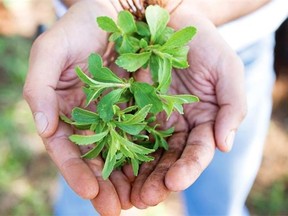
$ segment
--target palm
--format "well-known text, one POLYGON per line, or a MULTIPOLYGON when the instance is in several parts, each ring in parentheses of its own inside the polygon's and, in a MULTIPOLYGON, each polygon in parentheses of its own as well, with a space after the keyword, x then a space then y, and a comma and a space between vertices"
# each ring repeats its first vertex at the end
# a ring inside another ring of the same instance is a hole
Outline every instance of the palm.
MULTIPOLYGON (((24 91, 25 96, 34 114, 39 112, 38 116, 49 120, 49 123, 38 129, 47 150, 53 160, 72 189, 82 197, 91 200, 96 209, 102 214, 114 215, 118 214, 121 208, 117 188, 112 185, 113 179, 117 178, 122 185, 128 185, 123 174, 115 172, 111 177, 111 181, 103 181, 101 174, 103 162, 99 157, 94 160, 86 161, 81 159, 81 150, 75 145, 69 141, 68 137, 73 133, 73 129, 66 124, 58 120, 60 114, 70 114, 73 107, 78 106, 83 106, 85 100, 85 96, 82 91, 82 85, 76 75, 74 68, 79 65, 85 71, 87 71, 87 60, 89 55, 96 52, 102 55, 108 50, 107 38, 107 34, 98 28, 95 20, 97 16, 108 16, 115 17, 118 13, 110 3, 99 1, 81 1, 71 8, 52 28, 37 39, 32 48, 30 58, 31 63, 24 91), (115 208, 108 208, 111 204, 115 208), (45 73, 40 72, 45 68, 45 73)), ((126 205, 122 203, 122 208, 126 208, 130 206, 129 200, 126 205)), ((129 194, 129 185, 128 188, 124 194, 129 194)), ((109 55, 105 57, 104 61, 108 60, 109 55)))
POLYGON ((175 70, 173 74, 171 89, 170 90, 171 94, 192 94, 196 95, 200 98, 200 102, 184 106, 184 115, 179 115, 174 113, 164 127, 169 127, 174 126, 175 132, 169 139, 169 149, 167 152, 159 151, 154 155, 156 160, 151 163, 142 165, 139 176, 135 180, 132 190, 131 198, 134 205, 141 208, 151 205, 155 205, 164 200, 168 195, 170 191, 180 191, 185 189, 191 185, 208 165, 213 157, 216 145, 221 151, 228 151, 230 147, 226 145, 226 137, 230 130, 235 130, 242 119, 245 111, 245 100, 243 88, 243 76, 242 65, 235 54, 220 37, 215 28, 207 19, 186 16, 180 10, 179 14, 176 13, 172 18, 171 26, 177 29, 184 26, 196 24, 198 31, 197 35, 190 45, 190 49, 188 59, 190 65, 188 69, 179 71, 175 70), (192 19, 194 23, 189 23, 192 19), (185 20, 181 19, 185 16, 185 20))

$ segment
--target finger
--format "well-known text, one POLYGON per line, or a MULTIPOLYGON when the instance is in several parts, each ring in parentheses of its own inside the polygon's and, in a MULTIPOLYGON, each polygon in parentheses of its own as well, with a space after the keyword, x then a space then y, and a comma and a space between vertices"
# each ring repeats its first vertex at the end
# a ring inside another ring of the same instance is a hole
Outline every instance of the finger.
POLYGON ((177 160, 180 157, 186 143, 187 133, 181 132, 182 133, 177 133, 172 136, 168 141, 169 143, 169 147, 168 151, 164 152, 160 160, 157 164, 153 172, 149 176, 146 180, 142 187, 141 192, 141 199, 146 205, 150 206, 154 206, 165 200, 167 198, 171 191, 166 187, 165 182, 165 177, 167 173, 170 168, 177 160))
POLYGON ((109 179, 105 180, 102 177, 103 161, 98 158, 95 159, 87 161, 95 176, 99 185, 99 192, 95 198, 90 200, 92 201, 91 202, 94 207, 101 216, 121 215, 120 214, 121 210, 121 206, 119 198, 114 186, 110 180, 109 179))
POLYGON ((152 85, 153 83, 153 82, 149 69, 141 69, 143 68, 140 69, 134 73, 133 74, 134 79, 140 82, 144 82, 148 83, 152 85))
POLYGON ((41 36, 36 40, 31 49, 29 69, 23 91, 24 97, 28 103, 32 111, 34 118, 36 126, 38 132, 41 137, 48 137, 52 135, 55 131, 57 127, 58 123, 58 104, 55 89, 57 85, 63 65, 58 59, 65 59, 65 55, 62 49, 56 52, 54 51, 55 47, 61 47, 65 46, 64 43, 59 44, 58 40, 49 40, 53 36, 57 37, 57 35, 52 35, 47 37, 46 34, 41 36))
POLYGON ((213 157, 215 149, 215 145, 213 129, 213 123, 204 123, 192 129, 191 133, 190 133, 184 150, 181 156, 171 167, 168 171, 165 178, 165 184, 168 189, 172 191, 180 191, 184 190, 194 183, 194 182, 204 170, 208 165, 211 161, 213 157))
POLYGON ((68 137, 72 131, 70 127, 63 122, 59 122, 58 128, 55 134, 48 138, 43 139, 46 149, 48 153, 56 165, 71 188, 80 196, 85 199, 92 199, 96 197, 99 190, 99 186, 95 177, 93 173, 86 163, 81 159, 81 154, 77 146, 69 141, 68 137))
POLYGON ((161 149, 151 155, 152 156, 154 157, 154 160, 148 163, 146 163, 142 164, 138 175, 135 179, 135 181, 134 181, 131 193, 131 202, 135 207, 140 209, 144 209, 148 207, 142 200, 141 196, 142 192, 142 188, 145 182, 148 177, 153 171, 159 160, 162 154, 162 150, 161 149))
POLYGON ((216 87, 217 97, 218 102, 219 106, 219 111, 216 118, 215 123, 215 137, 217 146, 220 150, 225 152, 230 151, 233 145, 234 137, 237 130, 239 126, 246 114, 246 99, 244 87, 244 77, 243 68, 242 64, 236 56, 226 63, 227 65, 222 64, 219 70, 224 72, 219 75, 219 80, 216 87))
POLYGON ((130 209, 132 206, 130 199, 131 185, 129 180, 124 174, 124 173, 119 170, 114 170, 116 171, 113 171, 110 177, 110 180, 114 186, 116 190, 121 204, 121 208, 127 210, 125 209, 130 209))
POLYGON ((123 166, 122 169, 123 172, 128 179, 130 183, 133 183, 136 177, 134 176, 133 169, 131 164, 127 164, 123 166))

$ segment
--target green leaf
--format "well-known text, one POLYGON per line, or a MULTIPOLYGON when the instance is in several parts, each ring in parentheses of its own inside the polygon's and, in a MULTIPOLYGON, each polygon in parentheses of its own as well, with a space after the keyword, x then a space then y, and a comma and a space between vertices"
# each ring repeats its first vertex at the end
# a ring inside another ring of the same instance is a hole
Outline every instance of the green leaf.
POLYGON ((105 140, 104 138, 101 142, 97 143, 95 147, 94 148, 83 155, 80 157, 87 159, 93 159, 97 157, 101 152, 105 145, 105 140))
POLYGON ((117 149, 119 149, 126 157, 130 158, 134 158, 134 153, 129 149, 127 145, 123 145, 125 144, 120 140, 126 140, 128 139, 124 138, 118 134, 114 128, 111 128, 110 131, 111 138, 113 145, 117 147, 117 149))
POLYGON ((197 96, 185 94, 183 95, 160 95, 160 97, 165 99, 166 100, 173 101, 174 103, 183 104, 191 103, 195 102, 199 102, 199 98, 197 96))
POLYGON ((98 114, 97 114, 94 112, 93 112, 76 107, 72 111, 72 118, 78 123, 90 124, 94 124, 98 123, 100 119, 98 114))
POLYGON ((158 82, 159 84, 157 88, 161 93, 166 93, 168 90, 170 86, 172 78, 172 73, 171 75, 172 69, 172 65, 170 60, 166 58, 163 58, 159 57, 158 60, 159 67, 158 74, 158 82))
POLYGON ((174 127, 172 127, 166 130, 164 130, 158 131, 160 130, 156 131, 161 134, 162 137, 167 137, 172 135, 174 131, 174 127))
POLYGON ((128 147, 125 145, 121 145, 120 147, 120 151, 126 156, 124 157, 130 158, 134 158, 134 153, 130 151, 128 147))
POLYGON ((110 130, 111 135, 113 136, 115 140, 118 140, 118 143, 122 146, 120 147, 125 146, 128 148, 130 152, 142 154, 149 154, 155 151, 153 150, 155 149, 149 149, 142 146, 136 144, 123 137, 117 133, 113 128, 112 130, 110 130))
POLYGON ((155 83, 158 83, 158 87, 157 88, 160 92, 165 93, 167 92, 170 86, 172 78, 172 73, 171 75, 172 69, 172 67, 171 60, 165 57, 165 54, 160 52, 157 52, 158 55, 153 54, 150 59, 149 64, 151 74, 152 78, 155 83))
POLYGON ((65 115, 61 114, 60 115, 60 119, 64 122, 68 124, 73 124, 74 122, 69 118, 65 115))
POLYGON ((108 178, 112 172, 114 168, 114 167, 116 164, 116 154, 115 154, 111 151, 111 147, 108 151, 108 152, 105 162, 102 172, 102 176, 104 180, 108 179, 108 178))
POLYGON ((164 9, 157 5, 153 6, 148 6, 146 9, 145 15, 151 34, 151 40, 153 44, 163 32, 169 20, 169 13, 164 9))
POLYGON ((160 137, 160 147, 165 148, 163 149, 168 150, 169 147, 167 141, 162 137, 160 137))
POLYGON ((180 114, 183 114, 183 109, 182 105, 185 104, 189 103, 198 102, 199 100, 199 98, 193 95, 159 95, 164 101, 165 105, 164 106, 165 112, 167 113, 168 119, 175 108, 180 114))
POLYGON ((140 48, 145 48, 149 45, 148 44, 146 40, 142 38, 139 43, 140 48))
POLYGON ((85 74, 79 66, 78 65, 75 69, 77 75, 82 82, 90 86, 94 86, 99 84, 99 83, 91 78, 85 74))
POLYGON ((107 124, 105 122, 101 121, 97 124, 95 124, 91 125, 91 126, 90 130, 95 132, 96 133, 100 133, 104 131, 105 130, 107 130, 107 124))
MULTIPOLYGON (((144 134, 136 134, 138 135, 133 135, 132 140, 134 141, 149 141, 149 136, 144 134)), ((138 142, 136 143, 140 144, 138 142)))
POLYGON ((124 11, 120 11, 118 15, 118 25, 122 31, 123 34, 130 34, 137 31, 137 30, 134 18, 132 14, 130 12, 123 10, 124 11))
POLYGON ((115 32, 110 35, 108 40, 111 42, 115 42, 120 36, 121 38, 121 33, 119 32, 115 32))
POLYGON ((94 100, 95 100, 102 94, 105 89, 106 88, 90 88, 92 89, 84 87, 83 86, 83 90, 86 96, 86 107, 94 100))
POLYGON ((193 38, 197 31, 195 27, 189 26, 174 33, 162 47, 161 49, 163 50, 172 49, 184 46, 186 46, 189 41, 193 38))
POLYGON ((167 42, 167 41, 173 34, 175 32, 174 29, 170 28, 171 27, 167 27, 163 30, 162 34, 159 35, 157 39, 156 43, 162 45, 167 42))
POLYGON ((108 131, 103 132, 98 134, 90 135, 71 135, 69 138, 71 141, 79 145, 89 145, 97 142, 101 140, 107 135, 108 131))
POLYGON ((174 109, 174 103, 170 101, 166 101, 163 105, 164 110, 167 115, 167 119, 169 119, 174 109))
POLYGON ((159 56, 156 55, 152 53, 152 54, 149 60, 149 65, 150 71, 152 78, 152 79, 154 83, 158 83, 158 79, 159 63, 159 56))
POLYGON ((124 89, 122 94, 119 100, 119 103, 125 103, 131 101, 131 100, 133 96, 131 92, 130 92, 128 88, 124 89))
POLYGON ((166 50, 166 54, 167 53, 172 55, 171 61, 172 59, 172 65, 174 68, 183 69, 189 67, 189 65, 187 59, 189 48, 188 46, 182 46, 184 47, 180 47, 169 50, 166 50))
POLYGON ((121 67, 130 72, 133 72, 137 70, 145 64, 149 59, 151 55, 151 52, 144 52, 142 53, 126 53, 119 56, 116 61, 116 64, 121 67))
POLYGON ((115 169, 124 165, 126 161, 126 158, 123 153, 118 153, 116 156, 116 163, 114 167, 114 169, 115 169), (120 156, 120 155, 122 155, 121 159, 120 156))
POLYGON ((115 22, 110 17, 104 16, 100 16, 102 17, 97 17, 97 20, 96 18, 99 27, 105 31, 108 32, 112 33, 114 32, 118 32, 119 30, 115 22))
POLYGON ((133 135, 137 135, 142 131, 143 131, 146 125, 146 123, 129 124, 122 122, 115 122, 116 126, 120 128, 122 130, 129 134, 133 135))
POLYGON ((184 114, 184 110, 182 104, 174 103, 174 108, 179 112, 177 113, 184 114))
POLYGON ((113 83, 123 83, 123 81, 114 73, 108 68, 107 67, 103 67, 103 62, 101 56, 97 54, 92 54, 89 56, 88 63, 88 68, 94 79, 100 82, 113 83))
POLYGON ((136 24, 137 29, 137 33, 141 36, 146 37, 150 37, 150 33, 148 24, 144 22, 140 21, 137 21, 136 24))
POLYGON ((117 89, 110 92, 102 98, 99 102, 97 106, 97 112, 98 112, 101 119, 106 122, 110 121, 113 118, 114 114, 113 109, 113 105, 118 102, 120 98, 123 91, 123 89, 117 89))
MULTIPOLYGON (((136 153, 135 156, 136 154, 136 159, 137 159, 142 162, 149 162, 154 160, 154 158, 152 156, 140 154, 136 153)), ((151 150, 156 151, 154 149, 151 150)))
POLYGON ((138 106, 136 105, 131 106, 127 107, 120 112, 124 113, 128 113, 138 109, 138 106))
POLYGON ((114 128, 110 126, 109 135, 110 133, 110 139, 108 143, 109 145, 109 152, 110 150, 112 154, 116 154, 120 149, 121 147, 121 143, 118 138, 118 135, 114 128))
POLYGON ((150 112, 156 114, 163 110, 162 102, 158 97, 156 93, 156 89, 152 86, 147 83, 138 82, 134 82, 131 86, 131 90, 134 95, 135 99, 137 105, 141 108, 145 107, 147 105, 151 104, 152 106, 150 110, 150 112))
POLYGON ((168 150, 168 146, 169 147, 167 142, 164 138, 168 137, 172 135, 174 131, 174 129, 173 127, 166 130, 162 131, 161 131, 153 129, 148 129, 149 132, 153 135, 155 140, 153 148, 156 150, 157 149, 160 147, 165 148, 163 149, 168 150))
POLYGON ((133 159, 132 157, 131 162, 134 176, 137 176, 138 175, 139 167, 139 163, 137 159, 133 159))
POLYGON ((116 48, 115 46, 116 51, 120 54, 129 53, 136 53, 140 48, 139 44, 139 40, 136 38, 132 36, 130 36, 124 35, 123 37, 118 39, 116 42, 116 48))
POLYGON ((88 130, 91 126, 91 124, 89 123, 80 122, 76 122, 70 119, 66 116, 64 115, 60 115, 60 119, 66 123, 74 126, 78 129, 83 130, 88 130))
POLYGON ((129 149, 132 153, 133 152, 144 155, 146 154, 150 154, 150 153, 154 152, 154 149, 149 149, 142 146, 136 144, 128 140, 123 138, 124 137, 119 136, 119 141, 120 141, 122 145, 126 145, 129 149))
POLYGON ((131 117, 127 120, 122 123, 129 124, 137 124, 143 122, 148 114, 152 106, 152 104, 147 104, 149 105, 146 105, 138 111, 131 117))

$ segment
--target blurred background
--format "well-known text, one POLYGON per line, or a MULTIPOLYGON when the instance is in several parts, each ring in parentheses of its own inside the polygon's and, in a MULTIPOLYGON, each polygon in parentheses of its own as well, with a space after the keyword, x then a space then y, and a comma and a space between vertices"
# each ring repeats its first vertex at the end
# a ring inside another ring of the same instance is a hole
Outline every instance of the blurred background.
MULTIPOLYGON (((28 67, 29 50, 33 41, 38 34, 53 24, 56 19, 51 0, 0 0, 0 215, 7 216, 33 216, 52 215, 52 204, 56 197, 57 185, 57 170, 47 155, 41 141, 35 132, 32 116, 28 107, 22 96, 22 89, 28 67)), ((277 32, 277 44, 275 50, 275 68, 278 74, 274 92, 274 107, 269 132, 267 138, 262 165, 252 190, 249 196, 247 203, 252 215, 288 215, 288 21, 286 20, 277 32)), ((172 194, 167 201, 158 206, 136 214, 137 210, 131 215, 166 215, 183 215, 180 194, 172 194)))

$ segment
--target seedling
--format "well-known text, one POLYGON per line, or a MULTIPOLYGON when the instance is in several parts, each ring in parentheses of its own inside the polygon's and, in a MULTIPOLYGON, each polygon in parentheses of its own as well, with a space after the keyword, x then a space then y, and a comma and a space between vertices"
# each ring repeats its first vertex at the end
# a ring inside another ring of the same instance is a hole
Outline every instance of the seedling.
POLYGON ((108 68, 104 66, 101 56, 97 54, 90 54, 88 62, 88 69, 91 76, 86 75, 79 66, 75 69, 79 78, 84 84, 83 89, 86 95, 86 105, 96 102, 96 110, 92 111, 77 107, 72 110, 71 119, 61 115, 62 120, 78 129, 93 131, 93 135, 72 135, 68 138, 77 145, 90 145, 94 147, 81 157, 91 159, 101 155, 105 162, 102 174, 103 178, 107 179, 113 170, 127 163, 131 163, 135 177, 137 175, 141 163, 152 161, 153 157, 148 155, 160 148, 168 149, 166 138, 173 134, 173 128, 166 130, 160 130, 156 120, 157 114, 163 111, 167 113, 167 121, 174 110, 183 115, 183 104, 191 103, 199 101, 198 97, 191 95, 169 95, 168 90, 172 80, 172 68, 183 69, 188 67, 187 56, 189 48, 187 45, 196 33, 196 29, 190 26, 178 31, 167 26, 169 19, 169 13, 165 10, 158 6, 148 6, 145 15, 146 22, 136 21, 129 11, 120 11, 117 22, 107 16, 97 17, 99 27, 110 34, 109 41, 114 42, 115 49, 119 55, 115 62, 120 67, 124 69, 130 74, 142 68, 149 68, 153 82, 152 85, 142 82, 137 82, 134 78, 126 79, 119 77, 108 68), (121 104, 130 104, 121 109, 121 104))

